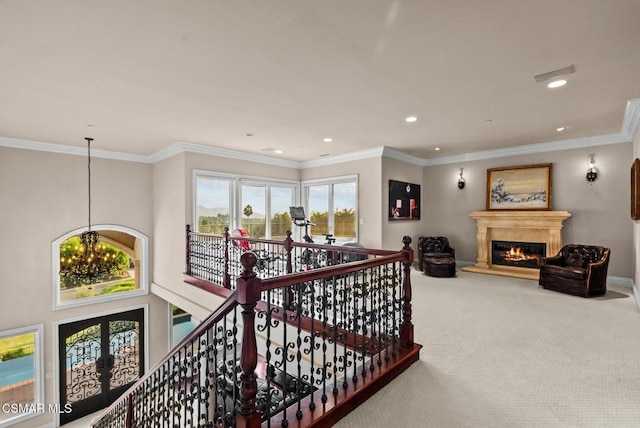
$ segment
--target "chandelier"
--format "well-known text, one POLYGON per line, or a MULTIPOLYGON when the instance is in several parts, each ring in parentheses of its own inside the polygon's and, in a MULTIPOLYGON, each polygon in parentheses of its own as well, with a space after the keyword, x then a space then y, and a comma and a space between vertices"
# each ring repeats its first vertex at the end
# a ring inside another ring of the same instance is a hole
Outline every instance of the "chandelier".
POLYGON ((100 272, 99 262, 102 257, 102 249, 99 244, 100 235, 91 228, 91 158, 90 145, 93 138, 86 137, 88 158, 88 227, 87 231, 83 232, 80 237, 80 247, 74 258, 79 265, 79 269, 90 280, 94 278, 100 272))

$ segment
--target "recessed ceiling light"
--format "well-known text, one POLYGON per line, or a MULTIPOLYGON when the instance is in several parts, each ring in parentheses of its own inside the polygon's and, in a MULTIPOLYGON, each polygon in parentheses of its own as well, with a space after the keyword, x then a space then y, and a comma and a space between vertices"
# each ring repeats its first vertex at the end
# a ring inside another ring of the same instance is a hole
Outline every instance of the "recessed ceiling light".
POLYGON ((566 126, 560 126, 556 128, 557 133, 558 132, 561 132, 565 130, 566 130, 566 126))
POLYGON ((326 138, 324 138, 323 141, 328 143, 333 141, 333 139, 328 137, 326 138))
POLYGON ((417 117, 415 116, 409 116, 405 118, 405 121, 409 123, 412 123, 417 121, 417 117))
POLYGON ((283 150, 276 149, 275 152, 277 154, 282 154, 283 152, 283 150))
POLYGON ((567 80, 565 79, 556 79, 558 80, 551 81, 547 86, 547 87, 552 89, 561 87, 567 84, 567 80))
POLYGON ((435 151, 439 151, 440 149, 440 147, 435 147, 434 149, 435 151))

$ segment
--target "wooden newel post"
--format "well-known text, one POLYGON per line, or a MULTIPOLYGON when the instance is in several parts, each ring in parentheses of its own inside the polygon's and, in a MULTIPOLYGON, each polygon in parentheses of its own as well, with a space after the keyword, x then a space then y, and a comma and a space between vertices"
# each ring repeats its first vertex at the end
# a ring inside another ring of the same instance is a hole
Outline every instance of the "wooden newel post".
POLYGON ((412 239, 408 236, 403 236, 403 242, 404 246, 402 250, 405 256, 403 262, 403 293, 402 302, 403 300, 402 312, 403 320, 400 326, 400 345, 404 347, 410 347, 414 345, 414 327, 412 323, 412 303, 411 305, 412 293, 410 276, 411 270, 411 266, 413 262, 414 256, 413 250, 410 246, 412 239))
MULTIPOLYGON (((286 271, 288 275, 293 272, 292 258, 293 240, 291 237, 292 233, 289 229, 286 233, 287 235, 283 245, 287 253, 286 266, 286 271)), ((294 297, 293 292, 291 287, 286 287, 284 294, 284 307, 287 309, 291 309, 294 301, 294 297)))
POLYGON ((286 232, 287 237, 285 238, 284 243, 283 245, 287 253, 286 266, 286 272, 289 274, 293 272, 292 261, 292 257, 291 253, 293 248, 293 240, 291 237, 292 233, 289 229, 286 232))
POLYGON ((187 275, 191 275, 191 265, 190 261, 191 247, 190 234, 191 236, 191 228, 189 224, 187 224, 186 227, 186 267, 185 272, 187 275))
POLYGON ((125 428, 131 428, 133 425, 133 407, 132 402, 135 392, 131 395, 130 395, 126 401, 126 405, 125 424, 125 428))
POLYGON ((225 226, 224 241, 224 263, 223 284, 224 288, 231 289, 231 280, 229 270, 229 249, 230 239, 229 228, 225 226))
POLYGON ((243 267, 243 271, 237 281, 236 294, 236 300, 242 306, 243 332, 240 361, 242 372, 240 376, 240 408, 236 417, 236 428, 257 428, 261 426, 261 416, 256 407, 257 383, 255 370, 257 365, 257 344, 255 330, 255 306, 260 298, 261 286, 261 281, 256 275, 253 269, 257 262, 257 256, 251 251, 243 253, 239 261, 243 267))

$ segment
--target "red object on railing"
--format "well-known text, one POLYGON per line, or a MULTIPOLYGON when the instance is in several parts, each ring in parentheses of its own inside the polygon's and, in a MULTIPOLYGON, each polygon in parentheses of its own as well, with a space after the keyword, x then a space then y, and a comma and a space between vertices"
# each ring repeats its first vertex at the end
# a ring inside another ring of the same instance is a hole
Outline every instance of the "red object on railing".
MULTIPOLYGON (((233 242, 239 246, 243 252, 251 250, 251 245, 248 241, 244 240, 234 240, 233 242)), ((241 228, 236 228, 231 232, 231 236, 236 237, 244 237, 248 236, 248 234, 245 229, 241 228)))

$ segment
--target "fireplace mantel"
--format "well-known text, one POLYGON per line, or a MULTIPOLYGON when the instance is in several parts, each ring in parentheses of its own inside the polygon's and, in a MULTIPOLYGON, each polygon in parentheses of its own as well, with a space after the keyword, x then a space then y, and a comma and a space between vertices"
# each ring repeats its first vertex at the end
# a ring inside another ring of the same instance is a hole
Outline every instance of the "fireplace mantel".
POLYGON ((538 279, 539 269, 524 268, 495 265, 491 264, 490 255, 491 244, 493 240, 546 243, 546 256, 556 255, 562 247, 561 229, 563 225, 563 221, 572 215, 566 211, 476 211, 468 215, 477 221, 477 244, 478 250, 477 261, 475 265, 463 267, 462 270, 471 272, 509 276, 528 279, 538 279))

